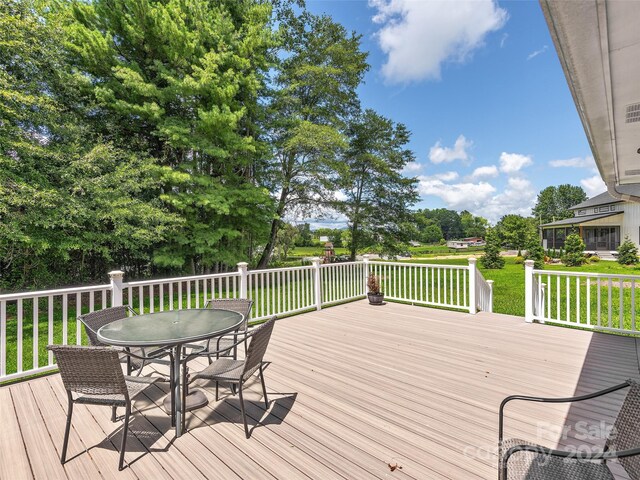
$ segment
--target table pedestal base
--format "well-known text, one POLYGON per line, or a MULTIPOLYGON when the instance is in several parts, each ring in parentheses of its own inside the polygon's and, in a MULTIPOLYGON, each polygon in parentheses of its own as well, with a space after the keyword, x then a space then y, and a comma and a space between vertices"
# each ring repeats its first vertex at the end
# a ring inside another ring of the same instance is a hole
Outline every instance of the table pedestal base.
MULTIPOLYGON (((202 390, 195 389, 191 389, 186 397, 185 411, 189 411, 204 407, 208 404, 208 399, 202 390)), ((172 409, 171 395, 167 395, 162 403, 167 414, 171 415, 172 409)))

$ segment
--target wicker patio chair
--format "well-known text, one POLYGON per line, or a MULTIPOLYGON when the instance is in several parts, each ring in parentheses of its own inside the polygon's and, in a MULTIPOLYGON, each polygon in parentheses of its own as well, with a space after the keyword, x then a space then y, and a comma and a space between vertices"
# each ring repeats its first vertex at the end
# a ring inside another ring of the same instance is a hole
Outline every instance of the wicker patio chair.
MULTIPOLYGON (((198 345, 202 350, 197 352, 198 356, 207 356, 210 364, 213 358, 230 357, 237 360, 237 351, 239 334, 247 331, 249 318, 250 318, 253 301, 246 299, 211 299, 205 304, 205 308, 212 309, 223 309, 233 311, 242 314, 244 318, 243 322, 235 332, 213 339, 208 340, 198 345), (211 344, 215 342, 215 349, 211 344)), ((247 351, 247 345, 245 340, 243 343, 245 356, 247 351)), ((188 345, 193 348, 197 345, 188 345)))
POLYGON ((67 419, 61 456, 61 464, 65 463, 74 403, 110 406, 114 408, 119 407, 125 407, 125 413, 118 469, 122 471, 124 464, 124 455, 131 412, 132 399, 159 379, 152 377, 133 377, 124 375, 120 366, 120 361, 118 351, 112 348, 104 347, 50 345, 46 348, 54 353, 68 398, 68 408, 67 419))
MULTIPOLYGON (((134 310, 127 306, 117 306, 96 311, 79 316, 78 320, 82 322, 89 341, 92 346, 105 346, 97 339, 97 332, 103 326, 115 321, 137 314, 134 310)), ((147 352, 144 348, 131 348, 126 350, 134 355, 129 355, 122 353, 120 357, 122 362, 126 362, 127 366, 127 374, 130 375, 132 371, 137 370, 139 375, 144 366, 148 363, 156 361, 170 354, 169 350, 157 348, 147 352)), ((166 361, 162 361, 161 364, 170 364, 166 361)))
POLYGON ((615 479, 605 462, 616 458, 633 480, 640 480, 640 424, 640 384, 633 380, 628 380, 623 383, 588 395, 566 398, 546 398, 519 396, 509 396, 501 403, 499 413, 499 480, 525 479, 530 480, 559 479, 594 480, 607 479, 615 479), (582 401, 602 396, 629 387, 630 387, 602 452, 589 454, 578 448, 573 451, 554 450, 532 443, 516 439, 503 440, 504 408, 509 401, 516 400, 550 403, 560 403, 582 401))
MULTIPOLYGON (((220 358, 214 361, 203 370, 193 376, 192 382, 199 379, 215 381, 215 400, 219 399, 219 383, 230 384, 237 387, 246 438, 250 437, 246 417, 243 396, 243 386, 255 372, 259 372, 264 397, 265 409, 268 409, 268 400, 263 371, 263 358, 269 343, 276 319, 275 315, 270 320, 246 333, 238 335, 245 337, 239 340, 236 344, 243 342, 248 337, 249 343, 245 360, 237 360, 230 358, 220 358)), ((182 390, 186 396, 187 384, 182 390)), ((186 373, 183 377, 187 383, 186 373)), ((186 371, 186 361, 183 367, 186 371)), ((182 404, 185 405, 184 398, 182 404)))

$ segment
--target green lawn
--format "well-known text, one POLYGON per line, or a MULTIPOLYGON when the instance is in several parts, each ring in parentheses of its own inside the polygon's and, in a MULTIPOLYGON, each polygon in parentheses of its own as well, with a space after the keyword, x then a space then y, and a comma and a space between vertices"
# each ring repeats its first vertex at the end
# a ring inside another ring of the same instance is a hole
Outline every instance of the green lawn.
MULTIPOLYGON (((494 312, 515 315, 524 316, 524 265, 514 263, 514 258, 507 257, 505 267, 497 270, 490 270, 484 269, 478 260, 477 264, 485 279, 494 281, 494 312)), ((640 266, 623 266, 615 262, 601 261, 596 263, 579 267, 569 267, 562 265, 545 265, 544 270, 551 273, 555 271, 588 272, 594 273, 640 275, 640 266)), ((433 260, 417 260, 416 263, 446 264, 453 265, 468 265, 468 259, 459 259, 433 260)), ((591 300, 592 312, 596 312, 596 306, 597 297, 595 293, 595 285, 592 284, 591 300)), ((561 283, 561 302, 566 301, 566 283, 561 283)), ((625 304, 630 304, 629 289, 625 289, 625 304)), ((615 286, 612 291, 613 299, 618 299, 619 291, 615 286)), ((586 284, 583 280, 582 291, 582 298, 586 299, 586 284)), ((586 306, 583 302, 581 306, 584 319, 586 316, 586 306)), ((614 302, 614 314, 617 314, 618 305, 614 302)), ((575 292, 575 284, 571 285, 571 294, 575 292)), ((557 305, 552 302, 552 311, 557 305)), ((566 304, 562 304, 564 312, 566 304)), ((555 282, 552 288, 556 288, 555 282)))

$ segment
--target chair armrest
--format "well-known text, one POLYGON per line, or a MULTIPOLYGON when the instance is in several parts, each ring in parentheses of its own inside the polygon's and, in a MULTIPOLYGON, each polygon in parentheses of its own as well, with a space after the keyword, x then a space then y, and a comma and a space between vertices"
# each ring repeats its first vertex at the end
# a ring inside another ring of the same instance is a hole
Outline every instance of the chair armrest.
POLYGON ((515 395, 507 397, 501 402, 499 410, 499 446, 502 446, 503 436, 504 414, 504 408, 510 401, 517 400, 546 403, 564 403, 588 400, 594 398, 611 393, 630 386, 629 382, 625 382, 593 393, 580 396, 560 398, 551 398, 515 395))
POLYGON ((207 348, 191 353, 184 357, 184 361, 187 362, 193 358, 198 356, 207 355, 207 356, 225 352, 243 343, 250 337, 254 334, 255 330, 251 331, 240 332, 225 334, 215 338, 217 339, 216 344, 217 348, 219 345, 219 340, 224 337, 233 336, 238 337, 242 337, 240 340, 236 341, 230 345, 226 345, 223 349, 216 348, 216 350, 211 350, 208 348, 209 342, 207 344, 207 348))
POLYGON ((598 452, 594 454, 589 454, 578 450, 574 451, 566 451, 550 449, 542 446, 526 445, 517 445, 510 448, 503 456, 500 467, 501 471, 500 479, 507 479, 508 460, 512 454, 522 451, 527 451, 545 455, 577 460, 586 461, 604 460, 604 461, 638 455, 640 454, 640 446, 635 448, 621 451, 608 451, 598 452))

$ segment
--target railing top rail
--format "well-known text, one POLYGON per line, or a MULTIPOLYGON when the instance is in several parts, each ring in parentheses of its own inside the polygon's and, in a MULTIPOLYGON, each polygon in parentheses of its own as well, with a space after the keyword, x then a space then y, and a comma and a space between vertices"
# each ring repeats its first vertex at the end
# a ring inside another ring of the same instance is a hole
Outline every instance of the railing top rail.
POLYGON ((239 271, 232 271, 224 273, 209 274, 190 276, 157 279, 137 281, 125 282, 123 284, 123 288, 130 287, 143 286, 178 282, 185 281, 198 280, 214 278, 222 278, 227 277, 240 276, 239 271))
POLYGON ((421 263, 395 262, 379 261, 369 261, 369 264, 380 265, 406 266, 419 267, 425 267, 449 269, 469 270, 469 265, 453 265, 443 264, 421 263))
POLYGON ((100 285, 74 287, 61 289, 47 290, 33 291, 5 294, 0 294, 0 301, 8 301, 28 298, 43 297, 53 295, 55 296, 60 295, 76 293, 81 293, 104 290, 112 288, 110 284, 106 284, 100 285))
POLYGON ((354 261, 352 262, 341 262, 325 264, 321 264, 319 268, 324 268, 341 266, 352 265, 364 265, 364 262, 360 261, 354 261))
POLYGON ((280 271, 308 270, 314 268, 311 264, 311 266, 289 267, 285 267, 265 269, 261 269, 249 270, 248 272, 249 274, 264 273, 268 273, 280 271))
POLYGON ((551 275, 571 277, 583 277, 613 279, 633 279, 640 280, 640 275, 618 274, 610 274, 591 272, 573 272, 550 270, 533 270, 534 275, 551 275))

